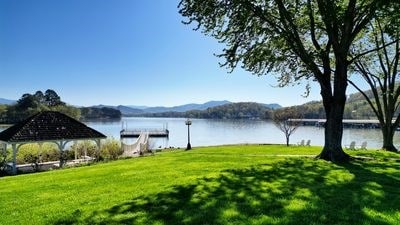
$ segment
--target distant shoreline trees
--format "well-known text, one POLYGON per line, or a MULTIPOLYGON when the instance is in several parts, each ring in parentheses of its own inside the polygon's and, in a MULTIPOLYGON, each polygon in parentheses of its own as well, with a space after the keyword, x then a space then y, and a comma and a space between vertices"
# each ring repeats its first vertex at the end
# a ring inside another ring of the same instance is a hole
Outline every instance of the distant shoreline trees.
POLYGON ((53 90, 49 89, 44 92, 38 91, 34 94, 25 93, 21 97, 14 105, 7 106, 2 112, 0 117, 3 123, 16 123, 21 121, 31 116, 40 112, 49 110, 58 111, 68 115, 76 119, 80 119, 80 110, 75 107, 67 105, 65 102, 61 101, 60 96, 53 90))
POLYGON ((184 112, 171 112, 153 113, 149 113, 139 114, 135 116, 152 117, 167 117, 188 118, 211 119, 270 119, 272 110, 262 104, 251 102, 241 102, 239 103, 232 103, 214 107, 211 107, 205 110, 191 110, 184 112))
MULTIPOLYGON (((254 102, 241 102, 225 104, 220 106, 210 107, 205 110, 191 110, 184 112, 178 112, 174 111, 153 113, 122 114, 119 109, 108 107, 86 107, 78 108, 66 105, 65 103, 51 107, 51 110, 58 111, 80 120, 86 120, 119 119, 123 116, 130 117, 154 117, 177 118, 219 119, 272 119, 272 115, 274 111, 275 107, 270 107, 267 105, 254 102), (78 114, 74 111, 77 109, 81 111, 78 114)), ((346 104, 344 116, 345 119, 376 119, 376 116, 362 94, 356 93, 349 96, 346 104)), ((304 119, 325 119, 325 114, 322 101, 312 101, 301 105, 291 106, 302 113, 304 119)), ((33 106, 27 110, 31 113, 39 112, 39 110, 47 110, 50 108, 45 104, 30 104, 27 99, 31 99, 31 95, 23 95, 19 101, 25 96, 24 101, 25 106, 33 106)), ((7 117, 7 112, 9 109, 13 110, 17 106, 0 105, 0 123, 13 123, 7 117)), ((38 99, 42 99, 40 102, 44 99, 39 91, 32 96, 37 96, 38 99)), ((367 95, 372 97, 372 91, 364 91, 367 95)), ((26 112, 21 114, 25 116, 30 114, 26 112)))
POLYGON ((82 107, 81 109, 80 107, 81 113, 81 120, 109 119, 119 119, 123 116, 122 115, 120 111, 121 110, 105 107, 98 108, 94 107, 82 107))
MULTIPOLYGON (((272 119, 272 114, 279 108, 273 109, 268 107, 263 104, 252 102, 242 102, 240 103, 234 103, 226 104, 221 106, 211 107, 205 110, 191 110, 184 112, 177 112, 173 111, 156 113, 142 113, 127 115, 122 116, 135 117, 155 117, 178 118, 187 118, 210 119, 272 119)), ((371 108, 361 93, 355 93, 348 96, 348 100, 345 108, 344 119, 377 119, 371 108)), ((307 119, 326 119, 326 115, 324 110, 322 101, 311 101, 301 105, 291 106, 291 107, 302 113, 302 118, 307 119)), ((372 91, 365 91, 367 95, 372 95, 372 91)))
POLYGON ((121 113, 119 110, 103 107, 105 108, 80 108, 68 105, 60 99, 62 98, 53 90, 49 89, 44 92, 38 91, 34 94, 24 93, 21 97, 15 104, 7 106, 8 105, 0 105, 0 123, 7 123, 11 124, 19 122, 42 111, 58 111, 78 120, 83 119, 117 119, 121 118, 121 113))

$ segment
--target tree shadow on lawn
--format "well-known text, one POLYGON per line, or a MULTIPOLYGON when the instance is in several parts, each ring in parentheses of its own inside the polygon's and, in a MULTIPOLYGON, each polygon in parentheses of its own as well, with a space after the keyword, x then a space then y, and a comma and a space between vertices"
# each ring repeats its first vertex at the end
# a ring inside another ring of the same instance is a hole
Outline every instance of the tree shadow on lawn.
POLYGON ((196 184, 176 186, 171 190, 148 196, 141 196, 115 206, 106 210, 93 212, 89 217, 81 218, 79 213, 56 222, 55 224, 190 224, 280 224, 284 225, 311 224, 372 224, 377 225, 396 224, 400 223, 400 215, 395 213, 400 210, 400 201, 398 187, 400 175, 393 176, 385 174, 386 164, 368 162, 368 164, 355 162, 344 165, 336 165, 326 162, 298 158, 296 159, 285 159, 269 165, 258 165, 244 169, 236 169, 224 171, 217 177, 202 178, 196 184), (375 171, 384 171, 380 173, 371 171, 372 166, 375 171))

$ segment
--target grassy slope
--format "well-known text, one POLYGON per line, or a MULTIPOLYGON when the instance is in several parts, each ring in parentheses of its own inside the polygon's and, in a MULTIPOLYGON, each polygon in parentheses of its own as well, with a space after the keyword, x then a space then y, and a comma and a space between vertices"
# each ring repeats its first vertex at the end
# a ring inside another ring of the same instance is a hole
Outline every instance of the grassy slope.
POLYGON ((350 154, 369 156, 377 156, 378 160, 357 161, 344 165, 335 165, 327 162, 301 157, 285 157, 273 155, 291 154, 317 154, 321 148, 309 147, 289 147, 270 145, 265 146, 252 145, 248 146, 226 146, 201 148, 186 152, 182 151, 161 153, 156 156, 123 160, 98 165, 10 177, 0 178, 0 224, 286 224, 400 224, 400 162, 395 160, 383 161, 389 157, 400 159, 398 155, 383 152, 359 151, 350 154))

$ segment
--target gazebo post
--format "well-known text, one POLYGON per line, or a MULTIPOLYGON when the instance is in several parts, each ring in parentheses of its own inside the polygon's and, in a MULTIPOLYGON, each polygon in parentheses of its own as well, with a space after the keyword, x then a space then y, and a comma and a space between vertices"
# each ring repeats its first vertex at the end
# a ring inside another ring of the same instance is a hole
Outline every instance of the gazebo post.
POLYGON ((86 162, 88 160, 87 155, 87 147, 86 143, 83 147, 84 151, 84 161, 86 162))
POLYGON ((61 140, 60 142, 56 142, 57 146, 58 145, 60 152, 60 165, 59 163, 60 168, 62 168, 64 163, 63 154, 64 149, 66 145, 68 142, 69 141, 61 140))
POLYGON ((101 139, 95 139, 94 141, 96 142, 97 146, 97 156, 96 161, 99 161, 100 154, 101 144, 101 139))
POLYGON ((18 149, 15 143, 12 144, 13 154, 13 158, 12 173, 13 175, 17 174, 16 163, 16 156, 18 149))
MULTIPOLYGON (((74 157, 76 161, 78 158, 77 153, 78 155, 77 150, 77 149, 75 146, 74 151, 74 157)), ((77 145, 77 140, 76 142, 75 140, 73 145, 77 145)))

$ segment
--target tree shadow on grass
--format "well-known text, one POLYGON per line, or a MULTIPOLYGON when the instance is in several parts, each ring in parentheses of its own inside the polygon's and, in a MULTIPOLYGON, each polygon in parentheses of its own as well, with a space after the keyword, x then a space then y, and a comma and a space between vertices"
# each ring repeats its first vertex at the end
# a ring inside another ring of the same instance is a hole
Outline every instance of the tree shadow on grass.
POLYGON ((380 163, 353 163, 339 166, 330 163, 305 159, 285 159, 269 165, 258 165, 244 169, 237 169, 224 171, 217 177, 202 178, 195 184, 176 186, 171 190, 148 196, 141 196, 114 206, 106 210, 93 212, 89 217, 84 218, 78 213, 54 223, 57 224, 194 224, 280 224, 284 225, 311 224, 366 224, 383 225, 400 223, 400 215, 395 213, 400 210, 398 185, 400 182, 398 173, 393 176, 385 173, 387 165, 380 163))

